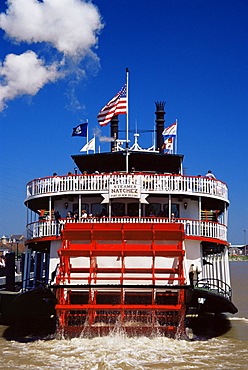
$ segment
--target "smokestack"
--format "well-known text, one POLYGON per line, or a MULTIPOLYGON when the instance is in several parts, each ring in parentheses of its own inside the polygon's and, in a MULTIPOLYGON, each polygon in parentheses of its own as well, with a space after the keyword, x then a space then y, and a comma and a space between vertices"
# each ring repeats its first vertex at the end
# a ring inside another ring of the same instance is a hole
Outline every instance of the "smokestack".
POLYGON ((162 153, 164 152, 162 148, 164 141, 162 133, 164 129, 164 125, 165 121, 164 116, 166 113, 164 110, 164 105, 165 107, 166 102, 161 101, 159 102, 155 102, 156 106, 156 113, 155 111, 156 117, 156 130, 157 136, 156 149, 157 149, 162 153))
POLYGON ((111 142, 111 150, 112 152, 115 146, 116 142, 116 141, 118 138, 118 125, 119 121, 118 119, 118 115, 117 115, 113 117, 112 118, 110 122, 110 130, 111 128, 110 136, 114 138, 114 141, 111 142))

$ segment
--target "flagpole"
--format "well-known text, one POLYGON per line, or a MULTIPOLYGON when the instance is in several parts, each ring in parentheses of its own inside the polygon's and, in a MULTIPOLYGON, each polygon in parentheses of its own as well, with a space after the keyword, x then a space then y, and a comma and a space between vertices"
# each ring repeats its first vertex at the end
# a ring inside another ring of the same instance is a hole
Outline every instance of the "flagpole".
POLYGON ((128 135, 129 127, 129 115, 128 96, 128 92, 129 74, 129 70, 130 69, 126 68, 126 105, 127 103, 126 112, 126 171, 128 174, 128 165, 129 147, 129 139, 128 135))
MULTIPOLYGON (((87 127, 87 144, 88 142, 88 119, 86 119, 87 127)), ((88 148, 87 150, 87 155, 88 153, 88 148)))
POLYGON ((177 149, 178 141, 178 137, 177 139, 178 133, 178 121, 176 118, 176 130, 175 145, 175 154, 177 154, 177 150, 178 148, 177 149))
POLYGON ((154 127, 153 136, 153 140, 154 152, 156 149, 155 136, 155 132, 156 128, 155 125, 155 121, 154 123, 154 127))

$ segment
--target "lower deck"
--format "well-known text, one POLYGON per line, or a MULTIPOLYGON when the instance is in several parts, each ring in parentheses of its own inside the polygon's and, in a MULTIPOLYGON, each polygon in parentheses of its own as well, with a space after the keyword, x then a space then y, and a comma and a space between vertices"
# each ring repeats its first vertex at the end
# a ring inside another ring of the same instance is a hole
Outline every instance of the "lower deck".
POLYGON ((67 223, 60 238, 51 245, 47 242, 30 244, 25 262, 27 277, 23 279, 26 291, 38 286, 43 278, 47 281, 52 272, 51 290, 56 294, 56 303, 55 307, 58 324, 57 331, 66 335, 79 335, 83 332, 87 334, 104 334, 110 331, 120 329, 130 333, 150 333, 158 332, 169 336, 185 332, 185 318, 203 311, 215 313, 224 312, 234 313, 236 308, 231 303, 231 290, 229 284, 228 254, 225 245, 185 240, 184 224, 174 223, 162 224, 152 223, 148 224, 138 223, 100 224, 96 223, 67 223), (30 263, 32 255, 35 250, 34 279, 30 273, 30 263))

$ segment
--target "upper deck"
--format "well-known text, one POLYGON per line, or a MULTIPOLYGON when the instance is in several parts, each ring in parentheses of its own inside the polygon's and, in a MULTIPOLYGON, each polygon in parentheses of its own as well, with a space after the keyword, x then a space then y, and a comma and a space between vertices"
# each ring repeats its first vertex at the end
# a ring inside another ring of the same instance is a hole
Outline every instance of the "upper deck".
POLYGON ((133 198, 138 198, 145 197, 150 194, 163 195, 168 195, 199 196, 212 198, 217 200, 221 200, 228 203, 228 190, 226 184, 218 180, 197 176, 190 176, 166 174, 132 173, 105 173, 101 174, 94 174, 58 176, 35 179, 27 184, 27 196, 25 203, 33 199, 41 198, 49 196, 58 196, 74 194, 96 194, 101 195, 106 198, 128 197, 133 198))
POLYGON ((40 209, 43 202, 44 208, 47 208, 48 198, 58 199, 60 197, 79 195, 86 196, 92 195, 102 197, 104 203, 109 203, 109 200, 120 198, 131 198, 135 199, 141 203, 147 203, 146 198, 153 195, 158 197, 165 196, 201 197, 208 202, 208 206, 202 205, 207 209, 217 209, 221 208, 220 203, 228 203, 228 192, 226 184, 218 180, 208 178, 199 176, 188 176, 182 175, 182 166, 183 156, 153 152, 114 152, 80 155, 71 156, 82 174, 76 175, 56 176, 37 179, 32 181, 27 184, 27 196, 25 203, 33 210, 40 209), (212 207, 209 203, 213 202, 212 207))
POLYGON ((53 215, 52 210, 58 210, 61 215, 60 223, 62 228, 65 223, 78 222, 67 218, 67 208, 80 216, 83 209, 87 209, 87 213, 93 217, 89 217, 81 222, 110 223, 130 222, 155 223, 170 223, 173 215, 173 222, 179 222, 184 224, 186 234, 191 236, 212 238, 226 241, 227 235, 227 223, 228 191, 227 185, 221 181, 200 176, 190 176, 182 175, 182 155, 166 155, 158 153, 130 153, 129 164, 130 172, 125 172, 124 153, 105 153, 101 154, 73 156, 74 160, 82 174, 71 174, 64 176, 54 176, 36 179, 27 184, 27 195, 25 203, 29 209, 35 213, 34 217, 27 217, 28 231, 29 238, 56 236, 58 232, 56 220, 52 219, 53 215), (98 219, 94 205, 99 205, 105 208, 108 217, 98 219), (156 202, 158 209, 155 219, 150 220, 147 206, 153 206, 156 202), (41 209, 47 210, 50 219, 34 220, 41 209), (122 213, 114 211, 114 205, 125 204, 122 213), (128 210, 128 203, 135 205, 135 212, 128 210), (203 213, 208 212, 215 217, 209 219, 203 213), (178 210, 177 214, 173 214, 172 207, 178 210))

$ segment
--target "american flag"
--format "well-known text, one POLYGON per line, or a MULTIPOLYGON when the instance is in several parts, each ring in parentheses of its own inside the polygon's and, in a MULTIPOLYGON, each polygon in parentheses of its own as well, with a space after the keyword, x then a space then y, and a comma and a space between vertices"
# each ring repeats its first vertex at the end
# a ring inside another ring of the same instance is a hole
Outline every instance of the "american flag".
POLYGON ((127 101, 126 84, 125 84, 116 96, 111 100, 102 108, 97 117, 98 121, 101 126, 105 126, 109 123, 113 116, 121 114, 126 114, 127 112, 127 101))

